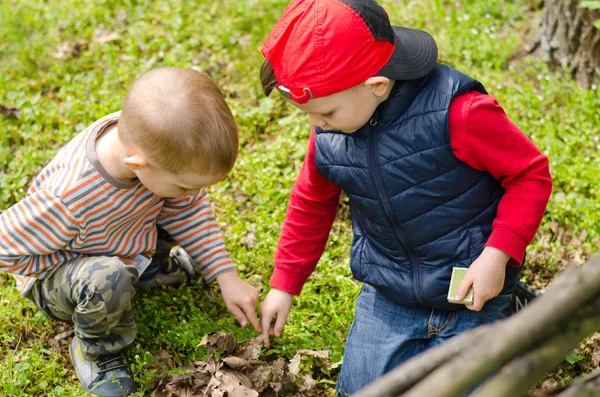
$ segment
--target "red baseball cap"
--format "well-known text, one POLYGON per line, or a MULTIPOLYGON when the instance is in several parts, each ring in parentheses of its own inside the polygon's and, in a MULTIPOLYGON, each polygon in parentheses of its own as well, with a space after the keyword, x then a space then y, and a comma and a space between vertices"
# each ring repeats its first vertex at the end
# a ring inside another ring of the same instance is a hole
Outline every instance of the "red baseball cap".
POLYGON ((387 14, 383 8, 373 0, 295 0, 288 7, 267 38, 261 51, 273 68, 280 92, 294 101, 302 104, 313 98, 328 96, 353 87, 374 76, 383 76, 396 80, 410 80, 422 77, 429 73, 436 64, 438 52, 434 39, 424 31, 400 27, 392 27, 387 14))

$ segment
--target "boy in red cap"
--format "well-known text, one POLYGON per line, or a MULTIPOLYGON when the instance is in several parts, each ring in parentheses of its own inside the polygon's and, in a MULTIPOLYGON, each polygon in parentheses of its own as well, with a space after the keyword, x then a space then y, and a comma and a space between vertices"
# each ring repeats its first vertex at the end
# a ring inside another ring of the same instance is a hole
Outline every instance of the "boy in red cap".
POLYGON ((463 331, 510 315, 512 294, 527 247, 540 224, 552 188, 547 158, 507 117, 497 101, 487 93, 481 83, 448 66, 437 63, 437 46, 427 32, 392 26, 385 11, 372 0, 297 0, 290 4, 261 49, 266 58, 261 69, 261 81, 267 95, 275 88, 293 105, 308 114, 312 127, 307 155, 292 191, 276 255, 270 290, 260 309, 264 341, 269 346, 269 335, 280 336, 293 300, 315 267, 325 247, 342 189, 350 199, 354 236, 351 251, 351 267, 354 277, 363 282, 345 349, 343 365, 337 387, 339 396, 354 393, 407 359, 463 331), (469 268, 454 300, 460 302, 472 286, 474 302, 467 306, 450 303, 447 296, 453 267, 469 268))

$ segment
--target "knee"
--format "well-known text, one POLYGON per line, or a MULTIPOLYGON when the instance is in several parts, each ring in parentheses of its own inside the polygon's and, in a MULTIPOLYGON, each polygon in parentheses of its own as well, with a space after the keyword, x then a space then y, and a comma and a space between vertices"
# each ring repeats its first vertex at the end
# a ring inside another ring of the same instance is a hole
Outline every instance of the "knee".
POLYGON ((119 300, 128 296, 132 297, 135 293, 134 284, 138 276, 137 268, 126 265, 117 258, 111 257, 99 257, 92 262, 76 281, 76 297, 79 304, 90 301, 103 301, 106 305, 119 300))

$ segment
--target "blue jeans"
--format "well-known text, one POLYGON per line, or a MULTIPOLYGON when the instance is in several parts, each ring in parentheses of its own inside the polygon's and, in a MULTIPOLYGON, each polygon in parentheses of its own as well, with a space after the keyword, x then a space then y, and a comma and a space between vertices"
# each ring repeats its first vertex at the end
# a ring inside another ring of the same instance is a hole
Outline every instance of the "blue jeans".
POLYGON ((338 397, 346 397, 364 387, 405 361, 429 348, 433 347, 466 330, 507 317, 511 314, 512 288, 501 292, 499 296, 485 303, 482 311, 476 312, 465 309, 454 312, 439 311, 422 307, 404 307, 391 302, 369 285, 364 283, 356 303, 356 314, 347 339, 341 372, 336 388, 338 397))

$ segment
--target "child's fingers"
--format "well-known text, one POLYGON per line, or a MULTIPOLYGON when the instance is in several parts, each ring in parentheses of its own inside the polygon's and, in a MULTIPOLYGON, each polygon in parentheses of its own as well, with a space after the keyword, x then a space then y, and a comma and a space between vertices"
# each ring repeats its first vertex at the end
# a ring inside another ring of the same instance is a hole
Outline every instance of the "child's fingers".
POLYGON ((269 333, 273 319, 272 315, 264 310, 263 311, 261 306, 260 313, 262 334, 264 343, 267 348, 271 348, 270 347, 269 333))
POLYGON ((243 305, 242 309, 247 318, 250 322, 255 330, 260 333, 262 331, 258 318, 256 314, 256 306, 251 304, 248 304, 244 306, 243 305))
POLYGON ((455 301, 460 301, 464 299, 473 283, 473 279, 469 274, 468 271, 464 278, 459 285, 458 290, 457 288, 457 293, 455 296, 455 301))
POLYGON ((278 315, 274 328, 274 332, 275 336, 280 337, 284 329, 286 321, 286 316, 282 315, 278 315))
POLYGON ((228 307, 229 310, 236 319, 240 324, 244 328, 247 324, 247 318, 246 316, 240 308, 235 305, 230 305, 230 307, 228 307))

